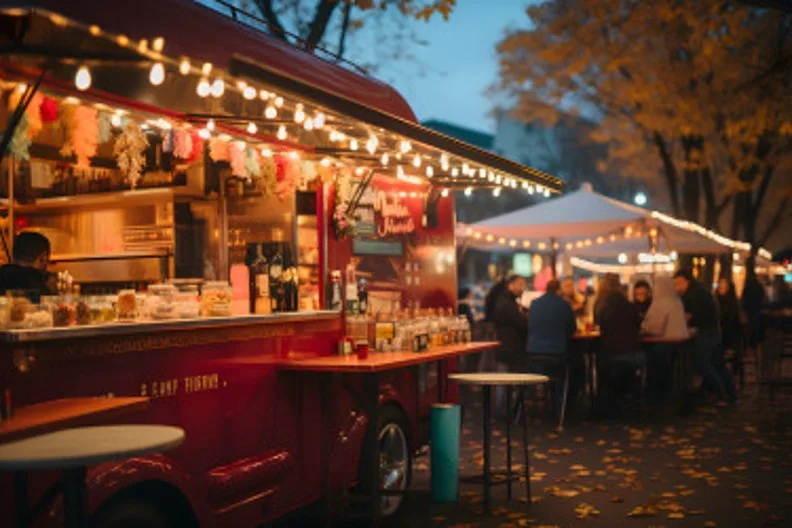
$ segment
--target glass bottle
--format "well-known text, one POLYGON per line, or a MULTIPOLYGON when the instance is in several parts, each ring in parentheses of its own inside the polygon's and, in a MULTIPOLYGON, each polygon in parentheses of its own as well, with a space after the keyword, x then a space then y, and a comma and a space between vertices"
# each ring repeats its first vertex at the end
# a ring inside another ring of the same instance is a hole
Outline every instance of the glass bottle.
POLYGON ((272 308, 270 296, 270 275, 269 264, 266 258, 263 254, 261 244, 255 244, 255 255, 249 266, 250 270, 250 312, 257 314, 267 314, 271 313, 272 308))

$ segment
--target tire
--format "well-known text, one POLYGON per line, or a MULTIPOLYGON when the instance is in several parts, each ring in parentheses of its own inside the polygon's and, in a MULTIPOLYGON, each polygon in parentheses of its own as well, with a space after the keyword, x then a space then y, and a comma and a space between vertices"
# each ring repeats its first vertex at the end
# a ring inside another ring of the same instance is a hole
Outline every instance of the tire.
MULTIPOLYGON (((381 463, 379 485, 384 489, 405 491, 409 488, 412 476, 413 455, 410 442, 409 429, 404 414, 394 406, 387 405, 380 408, 379 416, 378 435, 381 463)), ((380 511, 382 517, 396 516, 404 502, 404 495, 381 496, 380 511)), ((361 482, 365 481, 364 476, 368 470, 367 462, 370 458, 364 448, 361 464, 361 482)))
POLYGON ((170 526, 165 516, 153 505, 144 501, 132 498, 128 498, 99 512, 93 524, 94 528, 138 528, 142 527, 151 528, 169 528, 170 526))

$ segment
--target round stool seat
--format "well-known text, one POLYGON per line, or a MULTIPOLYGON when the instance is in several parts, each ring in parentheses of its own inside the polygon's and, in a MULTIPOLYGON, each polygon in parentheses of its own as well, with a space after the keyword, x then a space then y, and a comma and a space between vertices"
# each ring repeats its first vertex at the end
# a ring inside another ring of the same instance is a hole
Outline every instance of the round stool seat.
POLYGON ((185 435, 183 429, 177 427, 156 425, 114 425, 68 429, 0 445, 0 470, 39 470, 64 469, 91 465, 114 460, 121 460, 142 455, 162 452, 177 447, 183 442, 185 435))
POLYGON ((462 384, 470 385, 503 386, 523 386, 540 384, 549 382, 549 377, 540 374, 520 373, 502 373, 494 372, 488 373, 467 373, 449 374, 448 378, 462 384))

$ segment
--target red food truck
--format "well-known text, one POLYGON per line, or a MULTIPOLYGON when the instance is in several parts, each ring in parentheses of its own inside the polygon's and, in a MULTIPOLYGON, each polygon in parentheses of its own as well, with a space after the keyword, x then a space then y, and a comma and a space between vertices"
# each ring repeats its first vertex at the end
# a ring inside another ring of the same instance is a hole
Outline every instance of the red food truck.
MULTIPOLYGON (((427 441, 430 404, 457 397, 444 382, 458 355, 493 347, 491 343, 469 343, 464 322, 455 317, 456 263, 453 190, 472 186, 559 191, 558 179, 419 126, 407 103, 390 87, 287 45, 247 25, 188 0, 144 0, 109 3, 99 0, 48 0, 0 8, 0 75, 2 138, 2 241, 6 258, 12 261, 14 236, 26 231, 45 235, 51 245, 46 285, 36 290, 4 283, 0 306, 0 391, 17 412, 0 423, 0 443, 18 440, 25 432, 17 416, 51 421, 50 428, 119 423, 164 424, 183 427, 187 439, 175 451, 89 467, 86 478, 88 515, 93 526, 254 526, 360 485, 374 516, 394 514, 409 483, 413 453, 427 441), (125 413, 96 413, 96 407, 133 397, 144 403, 125 413)), ((26 505, 25 520, 38 527, 63 523, 56 473, 31 473, 24 485, 28 497, 14 500, 14 474, 0 473, 0 523, 8 526, 26 505)))

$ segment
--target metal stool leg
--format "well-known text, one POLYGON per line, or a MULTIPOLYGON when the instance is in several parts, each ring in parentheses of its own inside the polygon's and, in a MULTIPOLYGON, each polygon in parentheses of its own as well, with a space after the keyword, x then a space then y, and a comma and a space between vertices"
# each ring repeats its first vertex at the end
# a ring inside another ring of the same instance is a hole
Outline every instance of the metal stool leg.
MULTIPOLYGON (((528 418, 528 413, 523 413, 523 440, 524 462, 524 471, 526 490, 526 496, 529 506, 531 503, 531 490, 530 475, 529 452, 528 418)), ((525 406, 525 393, 523 393, 523 406, 525 406)))
POLYGON ((483 400, 483 435, 484 465, 483 469, 484 477, 483 489, 484 493, 483 502, 484 514, 488 515, 490 511, 490 489, 491 485, 490 464, 490 454, 491 432, 490 428, 491 416, 491 388, 487 385, 482 386, 483 400))
POLYGON ((27 528, 29 524, 28 521, 29 515, 28 492, 28 477, 26 472, 18 471, 14 475, 14 484, 16 519, 16 528, 27 528))
POLYGON ((559 429, 563 429, 569 389, 569 365, 565 365, 564 376, 563 395, 561 405, 559 423, 559 429))
MULTIPOLYGON (((507 499, 512 500, 512 484, 511 480, 512 476, 511 442, 511 425, 512 417, 507 415, 506 424, 507 456, 506 479, 507 477, 507 499)), ((509 410, 510 415, 512 411, 512 387, 507 387, 507 407, 509 410)))

